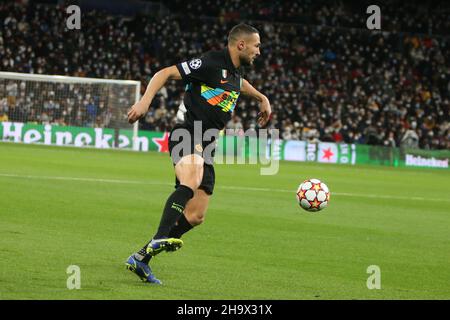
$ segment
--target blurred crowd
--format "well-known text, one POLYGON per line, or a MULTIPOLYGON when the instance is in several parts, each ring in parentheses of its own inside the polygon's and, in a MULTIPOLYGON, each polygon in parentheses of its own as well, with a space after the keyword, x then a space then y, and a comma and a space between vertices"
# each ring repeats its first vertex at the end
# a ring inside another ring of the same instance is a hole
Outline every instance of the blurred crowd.
POLYGON ((412 0, 407 1, 401 0, 348 0, 344 1, 338 0, 310 0, 294 1, 272 0, 256 0, 252 1, 234 0, 225 3, 221 0, 179 0, 165 1, 159 0, 169 7, 172 12, 195 17, 213 17, 222 20, 255 20, 276 22, 351 28, 366 28, 367 8, 372 5, 378 5, 382 14, 382 30, 397 32, 410 32, 437 35, 443 35, 448 34, 450 27, 450 4, 443 0, 426 1, 412 0))
MULTIPOLYGON (((239 19, 269 20, 273 23, 253 21, 253 25, 260 30, 262 45, 261 54, 254 67, 245 70, 245 77, 271 100, 273 112, 270 127, 279 128, 284 139, 372 144, 376 145, 420 147, 430 149, 450 149, 449 107, 450 95, 450 39, 448 35, 448 14, 442 19, 440 1, 433 10, 427 8, 429 15, 419 15, 422 11, 404 4, 404 10, 385 10, 391 19, 383 16, 382 25, 383 33, 365 29, 366 12, 348 14, 355 7, 347 7, 335 1, 306 1, 286 8, 282 1, 257 1, 250 7, 249 2, 235 1, 229 7, 219 4, 218 0, 200 1, 175 1, 168 4, 169 8, 173 5, 172 15, 163 17, 149 16, 121 17, 95 11, 83 13, 80 30, 66 30, 65 25, 66 13, 63 7, 35 5, 24 6, 4 3, 0 3, 0 65, 2 71, 64 75, 101 78, 141 80, 143 93, 150 78, 161 68, 195 57, 208 50, 221 48, 226 44, 227 32, 239 19), (182 10, 193 14, 187 19, 181 14, 182 10), (386 32, 384 26, 388 27, 393 32, 386 32)), ((182 100, 184 88, 181 82, 171 81, 157 95, 145 119, 141 120, 141 129, 163 131, 169 130, 175 124, 178 107, 182 100)), ((80 114, 82 125, 107 126, 109 105, 102 106, 94 93, 88 92, 72 104, 71 115, 65 118, 58 113, 47 113, 49 123, 71 121, 73 115, 80 114), (88 104, 98 112, 87 122, 88 104)), ((228 128, 243 130, 256 127, 258 105, 254 101, 241 97, 228 128)), ((11 99, 2 94, 0 102, 0 121, 7 119, 30 119, 26 98, 11 99)), ((13 91, 11 83, 3 82, 0 93, 13 91)), ((41 112, 30 117, 36 122, 43 121, 41 112)), ((48 93, 43 93, 44 99, 42 106, 50 100, 48 93)))
POLYGON ((69 83, 45 81, 35 81, 13 80, 7 79, 0 86, 0 121, 9 121, 59 125, 64 126, 99 127, 101 128, 123 126, 126 122, 125 112, 129 104, 133 103, 135 98, 135 87, 130 85, 102 84, 69 83))

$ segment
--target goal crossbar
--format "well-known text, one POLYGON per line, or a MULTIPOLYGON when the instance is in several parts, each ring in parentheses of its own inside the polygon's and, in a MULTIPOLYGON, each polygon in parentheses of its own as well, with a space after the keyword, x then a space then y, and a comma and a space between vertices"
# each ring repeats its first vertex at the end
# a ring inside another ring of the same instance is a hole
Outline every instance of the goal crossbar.
POLYGON ((35 81, 47 81, 65 83, 100 83, 121 84, 136 85, 140 87, 140 82, 133 80, 127 80, 105 79, 98 78, 76 77, 69 76, 51 75, 29 74, 10 72, 6 72, 0 71, 0 78, 15 80, 24 80, 24 78, 35 81))

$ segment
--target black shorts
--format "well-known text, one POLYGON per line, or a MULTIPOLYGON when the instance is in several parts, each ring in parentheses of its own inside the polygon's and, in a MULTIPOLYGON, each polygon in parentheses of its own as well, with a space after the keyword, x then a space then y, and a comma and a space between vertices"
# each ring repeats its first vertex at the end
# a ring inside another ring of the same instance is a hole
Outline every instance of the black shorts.
MULTIPOLYGON (((169 150, 173 165, 175 166, 182 157, 191 154, 198 154, 205 160, 203 166, 203 177, 199 189, 203 189, 208 195, 212 195, 213 193, 215 182, 215 173, 213 165, 213 160, 214 152, 212 152, 212 156, 203 152, 206 150, 212 150, 208 146, 212 147, 216 142, 214 141, 210 142, 194 141, 193 136, 190 140, 190 147, 186 148, 179 148, 173 153, 174 147, 183 142, 182 139, 173 141, 171 140, 172 134, 174 130, 180 128, 177 124, 170 133, 169 142, 169 150)), ((175 177, 175 187, 176 189, 180 183, 177 177, 175 177)))

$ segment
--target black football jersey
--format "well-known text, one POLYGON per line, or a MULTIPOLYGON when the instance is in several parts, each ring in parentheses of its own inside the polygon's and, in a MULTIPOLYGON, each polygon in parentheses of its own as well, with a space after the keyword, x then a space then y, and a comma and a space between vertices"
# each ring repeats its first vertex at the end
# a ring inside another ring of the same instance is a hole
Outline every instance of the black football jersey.
POLYGON ((218 51, 210 51, 198 58, 183 62, 176 65, 186 85, 186 91, 184 97, 184 101, 187 111, 184 126, 192 129, 194 125, 194 121, 202 121, 202 129, 205 131, 212 128, 222 130, 231 118, 231 115, 236 105, 242 84, 242 78, 240 70, 236 68, 232 63, 228 48, 218 51))

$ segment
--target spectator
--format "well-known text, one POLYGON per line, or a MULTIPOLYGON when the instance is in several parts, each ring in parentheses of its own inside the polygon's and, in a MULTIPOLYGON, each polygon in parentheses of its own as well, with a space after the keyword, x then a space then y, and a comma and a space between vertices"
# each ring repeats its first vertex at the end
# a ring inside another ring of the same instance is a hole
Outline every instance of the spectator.
POLYGON ((4 108, 0 106, 0 122, 6 122, 10 119, 9 118, 4 108))
POLYGON ((416 126, 416 122, 412 122, 411 127, 410 129, 406 130, 401 140, 401 147, 404 148, 412 148, 417 149, 419 146, 419 137, 416 131, 415 132, 416 126))

